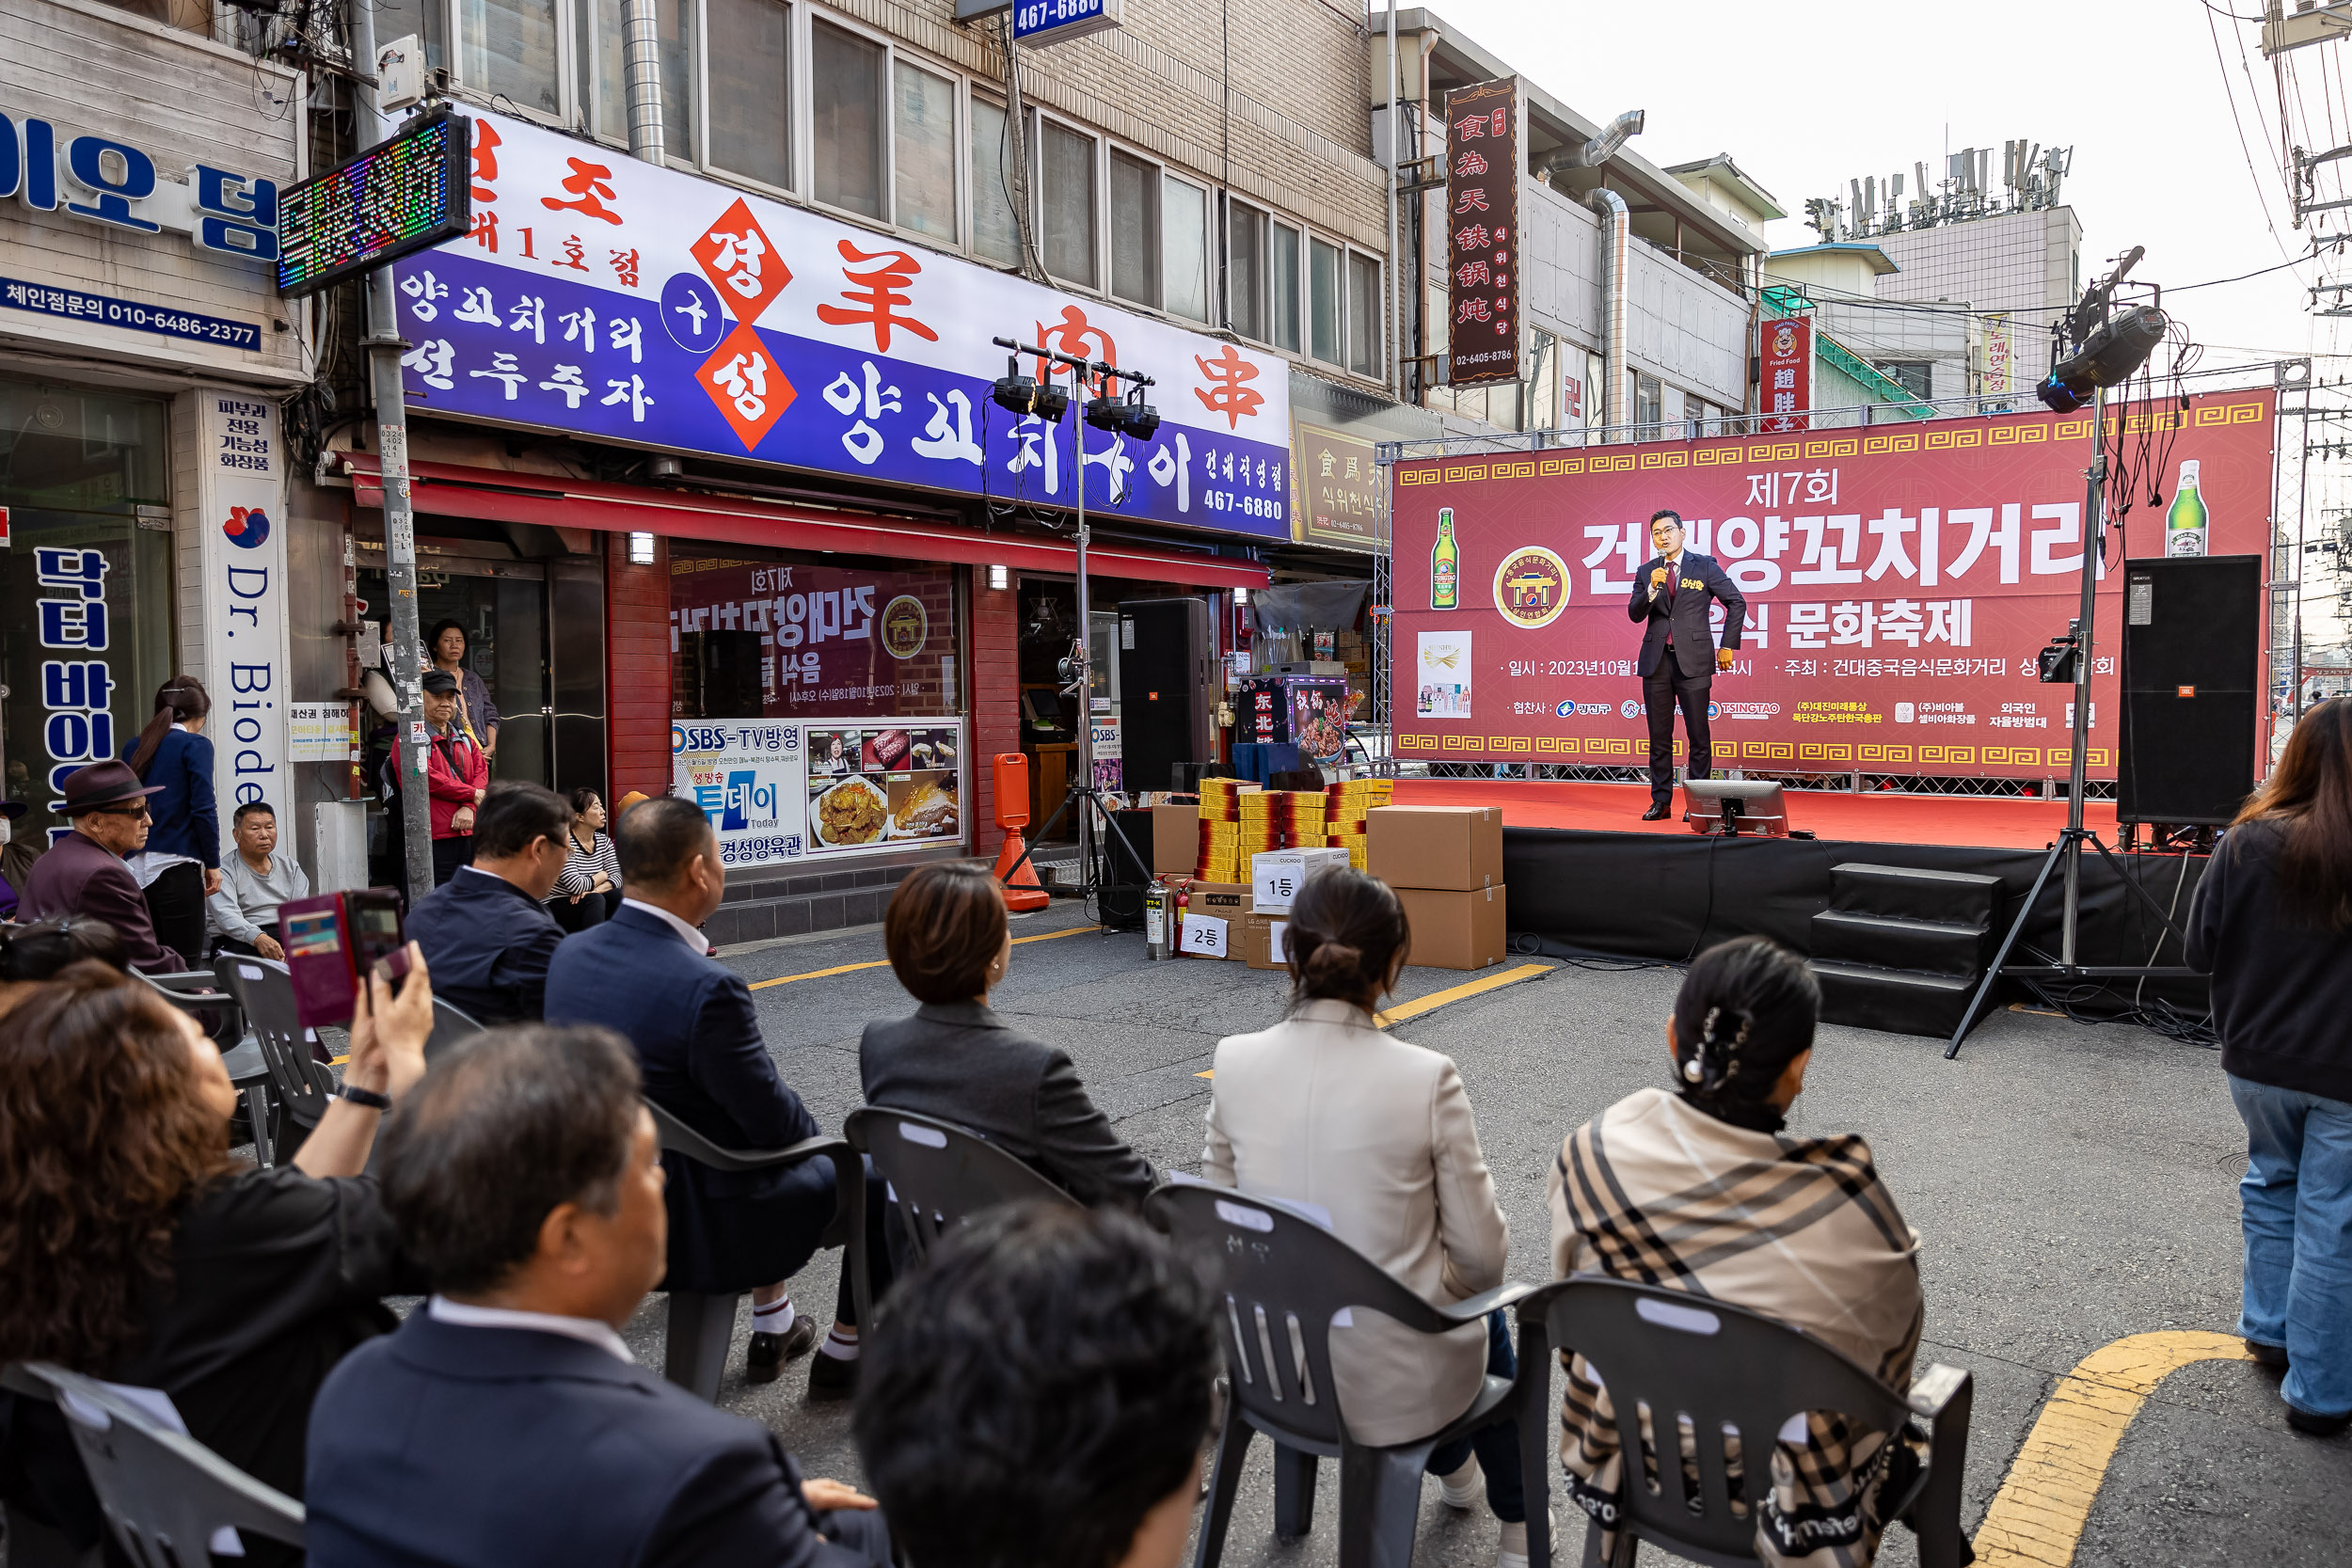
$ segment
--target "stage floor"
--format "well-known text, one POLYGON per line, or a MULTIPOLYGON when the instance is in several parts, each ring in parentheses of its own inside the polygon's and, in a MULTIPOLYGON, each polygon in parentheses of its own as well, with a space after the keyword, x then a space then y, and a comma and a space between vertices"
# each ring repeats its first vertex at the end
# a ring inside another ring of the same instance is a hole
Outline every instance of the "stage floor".
MULTIPOLYGON (((1827 841, 1957 846, 2011 849, 2044 849, 2065 827, 2067 805, 2063 800, 1794 791, 1787 792, 1790 825, 1827 841)), ((1690 828, 1679 820, 1683 799, 1677 790, 1673 816, 1654 823, 1639 820, 1649 800, 1646 784, 1584 782, 1401 779, 1394 796, 1397 804, 1501 806, 1506 826, 1692 836, 1690 828)), ((2113 801, 2088 801, 2087 823, 2114 846, 2116 822, 2113 801)))

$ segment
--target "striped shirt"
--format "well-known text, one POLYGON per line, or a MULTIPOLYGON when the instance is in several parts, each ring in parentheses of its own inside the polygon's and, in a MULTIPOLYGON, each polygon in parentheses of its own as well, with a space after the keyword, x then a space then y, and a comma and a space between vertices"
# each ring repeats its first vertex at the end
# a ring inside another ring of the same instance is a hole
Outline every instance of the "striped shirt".
POLYGON ((614 844, 609 833, 598 831, 593 832, 593 847, 584 851, 571 835, 566 835, 567 862, 557 881, 556 896, 567 898, 589 892, 593 887, 596 874, 601 872, 613 889, 619 889, 622 880, 614 844))

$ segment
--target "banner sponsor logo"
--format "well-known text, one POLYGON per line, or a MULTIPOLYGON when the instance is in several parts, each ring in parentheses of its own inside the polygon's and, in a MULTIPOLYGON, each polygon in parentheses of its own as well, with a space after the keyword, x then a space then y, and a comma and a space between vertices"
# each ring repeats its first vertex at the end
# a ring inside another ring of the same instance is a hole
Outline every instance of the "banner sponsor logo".
POLYGON ((1493 586, 1493 603, 1508 623, 1525 630, 1536 630, 1552 623, 1568 605, 1570 574, 1567 564, 1549 549, 1539 546, 1527 546, 1504 554, 1496 569, 1493 586))

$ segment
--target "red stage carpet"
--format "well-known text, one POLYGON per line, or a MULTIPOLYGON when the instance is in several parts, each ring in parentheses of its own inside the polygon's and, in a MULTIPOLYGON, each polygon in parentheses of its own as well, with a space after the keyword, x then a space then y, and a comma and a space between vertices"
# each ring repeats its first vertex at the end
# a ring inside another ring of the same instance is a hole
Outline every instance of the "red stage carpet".
MULTIPOLYGON (((2044 848, 2064 828, 2068 805, 2061 800, 1793 791, 1787 792, 1790 825, 1831 841, 1956 846, 2034 850, 2044 848)), ((1650 824, 1639 820, 1649 798, 1645 784, 1575 782, 1404 779, 1396 783, 1397 804, 1501 806, 1506 827, 1693 835, 1679 818, 1683 801, 1677 790, 1674 816, 1650 824)), ((2112 801, 2089 801, 2086 821, 2113 847, 2117 824, 2112 801)))

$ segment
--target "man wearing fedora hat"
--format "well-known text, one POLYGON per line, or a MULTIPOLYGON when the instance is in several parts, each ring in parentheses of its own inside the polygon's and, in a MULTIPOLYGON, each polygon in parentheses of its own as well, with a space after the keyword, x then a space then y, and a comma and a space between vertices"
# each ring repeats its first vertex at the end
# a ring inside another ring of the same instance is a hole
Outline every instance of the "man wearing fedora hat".
POLYGON ((104 920, 120 934, 130 967, 150 973, 172 973, 188 967, 180 954, 157 942, 140 884, 123 859, 144 847, 151 821, 147 799, 167 786, 145 786, 128 763, 110 759, 76 770, 64 780, 62 812, 75 826, 38 860, 21 903, 27 920, 76 914, 104 920))

